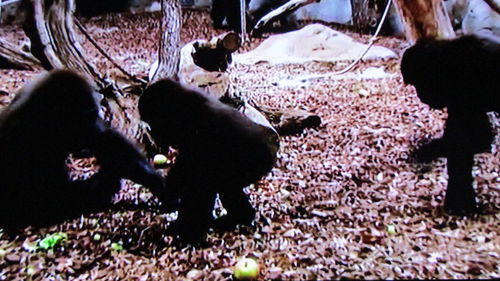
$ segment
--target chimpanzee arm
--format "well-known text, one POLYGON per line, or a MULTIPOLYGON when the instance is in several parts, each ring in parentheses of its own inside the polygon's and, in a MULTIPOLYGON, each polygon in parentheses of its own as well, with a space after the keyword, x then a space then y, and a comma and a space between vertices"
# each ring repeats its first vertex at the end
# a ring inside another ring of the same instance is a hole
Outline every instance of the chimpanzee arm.
POLYGON ((143 154, 129 141, 119 133, 111 129, 107 129, 98 135, 90 148, 95 154, 98 161, 104 170, 113 173, 118 177, 122 178, 126 178, 150 188, 155 195, 162 192, 164 185, 164 180, 151 165, 143 154))
POLYGON ((472 154, 490 151, 492 142, 494 138, 494 134, 492 130, 488 115, 483 111, 474 111, 469 108, 460 108, 448 107, 448 117, 445 126, 445 131, 442 139, 445 140, 449 153, 463 153, 472 154))

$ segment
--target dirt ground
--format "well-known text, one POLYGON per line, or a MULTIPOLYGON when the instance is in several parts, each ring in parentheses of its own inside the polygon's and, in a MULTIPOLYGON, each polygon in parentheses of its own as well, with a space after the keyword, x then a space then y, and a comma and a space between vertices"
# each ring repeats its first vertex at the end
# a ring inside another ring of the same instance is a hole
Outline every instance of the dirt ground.
MULTIPOLYGON (((407 279, 481 279, 500 278, 500 174, 499 137, 492 147, 492 153, 478 154, 474 170, 476 191, 486 213, 469 217, 450 217, 441 211, 447 180, 444 158, 424 168, 408 162, 408 154, 422 142, 442 135, 446 112, 431 109, 419 101, 413 88, 403 84, 397 58, 383 61, 365 61, 347 75, 319 79, 292 87, 281 85, 280 81, 303 75, 332 73, 349 63, 310 63, 298 65, 233 65, 229 70, 232 82, 245 96, 256 103, 277 108, 298 108, 313 112, 322 118, 323 123, 318 129, 308 129, 301 135, 282 137, 277 165, 263 180, 246 190, 258 214, 253 227, 241 227, 229 233, 209 233, 206 247, 177 247, 173 238, 165 234, 174 215, 157 213, 153 208, 135 208, 98 213, 42 229, 27 228, 16 234, 0 233, 0 280, 233 280, 233 267, 239 257, 252 257, 258 260, 260 268, 259 280, 407 279), (65 232, 67 236, 60 245, 48 250, 39 249, 39 240, 57 232, 65 232), (360 75, 370 67, 383 68, 390 76, 377 79, 362 79, 360 75)), ((127 70, 142 77, 147 76, 149 65, 156 59, 159 30, 159 14, 139 14, 135 15, 109 15, 83 21, 92 35, 127 70)), ((208 38, 223 31, 212 29, 207 12, 185 11, 182 37, 184 42, 198 38, 208 38)), ((38 72, 0 70, 0 107, 9 104, 18 89, 38 72)), ((125 183, 115 202, 133 205, 155 201, 147 191, 130 182, 125 183)), ((100 70, 119 80, 119 72, 89 47, 89 55, 95 58, 100 70)), ((401 54, 408 43, 401 39, 386 37, 376 43, 401 54)), ((0 35, 14 42, 22 42, 23 35, 18 26, 5 26, 0 28, 0 35)), ((94 167, 76 162, 76 169, 81 173, 89 172, 94 167)), ((239 51, 253 49, 262 39, 254 39, 239 51)), ((352 37, 366 43, 370 36, 351 33, 352 37)), ((498 116, 492 115, 493 125, 499 131, 498 116)))

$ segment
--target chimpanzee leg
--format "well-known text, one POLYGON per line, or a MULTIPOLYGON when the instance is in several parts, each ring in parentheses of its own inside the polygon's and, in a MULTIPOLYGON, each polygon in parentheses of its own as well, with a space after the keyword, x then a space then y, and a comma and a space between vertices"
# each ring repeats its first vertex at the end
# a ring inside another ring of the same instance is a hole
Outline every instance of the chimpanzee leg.
POLYGON ((474 154, 462 152, 460 153, 452 153, 447 157, 448 183, 444 205, 445 211, 451 214, 462 215, 477 212, 478 210, 476 199, 476 195, 472 185, 473 180, 472 173, 472 167, 474 163, 474 154))
POLYGON ((39 226, 44 226, 59 223, 65 220, 76 218, 83 214, 87 214, 93 212, 101 211, 110 206, 112 197, 120 189, 120 179, 114 176, 101 171, 87 180, 61 183, 53 185, 51 189, 44 192, 38 192, 36 199, 32 196, 24 200, 23 206, 15 209, 15 217, 6 224, 14 228, 23 227, 28 225, 39 226))
POLYGON ((418 162, 423 163, 427 163, 432 161, 440 157, 446 156, 446 152, 448 148, 446 144, 444 139, 435 139, 430 142, 423 145, 416 150, 412 153, 411 158, 418 162))
POLYGON ((212 211, 214 206, 215 198, 215 193, 204 186, 197 183, 188 183, 180 187, 180 203, 179 214, 177 219, 170 229, 173 233, 178 234, 181 241, 191 243, 197 243, 203 241, 203 239, 213 221, 212 211))
POLYGON ((245 225, 250 225, 254 219, 256 214, 255 210, 249 201, 247 196, 240 187, 235 187, 234 185, 233 190, 229 191, 226 190, 219 193, 220 199, 224 208, 227 210, 227 215, 220 218, 214 221, 214 228, 221 230, 228 230, 233 229, 236 225, 240 224, 245 225))
POLYGON ((473 186, 472 167, 474 163, 474 154, 489 151, 494 136, 490 126, 489 117, 483 112, 473 112, 455 111, 449 107, 448 119, 446 125, 444 138, 448 140, 449 147, 447 152, 448 184, 444 207, 447 212, 460 215, 479 211, 473 186))
POLYGON ((101 211, 111 206, 112 197, 120 190, 120 178, 115 176, 113 173, 109 173, 102 169, 96 174, 89 179, 84 181, 77 181, 71 182, 61 195, 63 197, 60 204, 60 208, 65 210, 68 215, 77 216, 81 214, 101 211))

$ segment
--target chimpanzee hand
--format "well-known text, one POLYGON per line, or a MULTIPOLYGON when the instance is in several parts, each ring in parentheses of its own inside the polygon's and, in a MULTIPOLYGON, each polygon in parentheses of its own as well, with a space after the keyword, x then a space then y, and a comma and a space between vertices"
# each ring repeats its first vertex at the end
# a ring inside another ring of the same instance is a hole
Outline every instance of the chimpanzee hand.
POLYGON ((157 194, 163 191, 164 187, 164 180, 156 171, 141 152, 123 136, 110 128, 97 136, 94 145, 90 148, 94 151, 102 170, 107 172, 112 173, 121 178, 126 178, 150 188, 153 193, 157 194))

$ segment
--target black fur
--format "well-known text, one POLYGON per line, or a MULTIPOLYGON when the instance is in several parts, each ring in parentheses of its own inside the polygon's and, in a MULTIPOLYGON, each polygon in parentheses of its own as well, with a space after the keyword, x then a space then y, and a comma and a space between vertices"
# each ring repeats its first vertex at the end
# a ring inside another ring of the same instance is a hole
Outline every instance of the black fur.
POLYGON ((127 140, 120 134, 106 126, 98 116, 98 107, 94 99, 92 90, 88 83, 79 76, 69 71, 59 70, 46 74, 24 87, 9 106, 0 115, 0 177, 1 181, 0 192, 0 228, 14 228, 29 225, 44 225, 58 222, 68 218, 73 218, 85 213, 102 210, 110 205, 112 196, 120 189, 120 178, 128 178, 146 185, 159 192, 163 185, 162 179, 150 165, 145 157, 127 140), (88 150, 95 155, 100 165, 100 170, 87 180, 71 181, 67 174, 65 162, 70 153, 83 150, 88 150))
POLYGON ((242 188, 257 181, 271 170, 275 162, 276 151, 271 144, 270 136, 275 136, 269 129, 255 124, 236 110, 197 90, 188 89, 175 82, 166 79, 159 81, 148 87, 139 100, 139 109, 142 119, 150 124, 152 136, 162 149, 174 144, 179 150, 179 154, 173 167, 167 176, 166 187, 177 193, 180 199, 179 217, 174 228, 184 241, 197 242, 201 240, 210 226, 226 229, 231 228, 238 224, 250 224, 256 215, 242 188), (216 195, 218 193, 224 208, 228 211, 227 215, 213 222, 212 214, 216 195))
POLYGON ((494 137, 486 112, 491 111, 500 112, 500 84, 498 80, 500 76, 500 39, 495 37, 472 35, 468 35, 452 40, 445 40, 423 39, 405 51, 401 64, 401 70, 405 83, 414 85, 421 101, 436 109, 447 107, 448 116, 443 137, 421 147, 415 154, 415 159, 423 161, 429 161, 441 156, 448 158, 447 164, 449 179, 444 206, 448 212, 459 214, 469 213, 477 211, 476 197, 472 185, 473 178, 471 173, 474 154, 489 151, 494 137))
MULTIPOLYGON (((241 32, 241 23, 240 0, 213 0, 211 12, 211 17, 213 24, 215 28, 223 28, 225 27, 223 23, 225 19, 228 26, 232 30, 237 32, 241 32)), ((249 18, 247 16, 247 30, 251 27, 251 23, 249 18)), ((247 7, 250 0, 246 0, 247 7)))
POLYGON ((210 47, 206 45, 199 44, 197 41, 193 45, 195 51, 192 55, 194 63, 198 66, 208 71, 217 71, 222 72, 226 71, 229 65, 232 61, 232 52, 220 47, 216 48, 210 47))
POLYGON ((124 12, 128 10, 132 4, 137 1, 129 0, 76 0, 76 12, 80 15, 87 17, 97 16, 102 14, 124 12))

